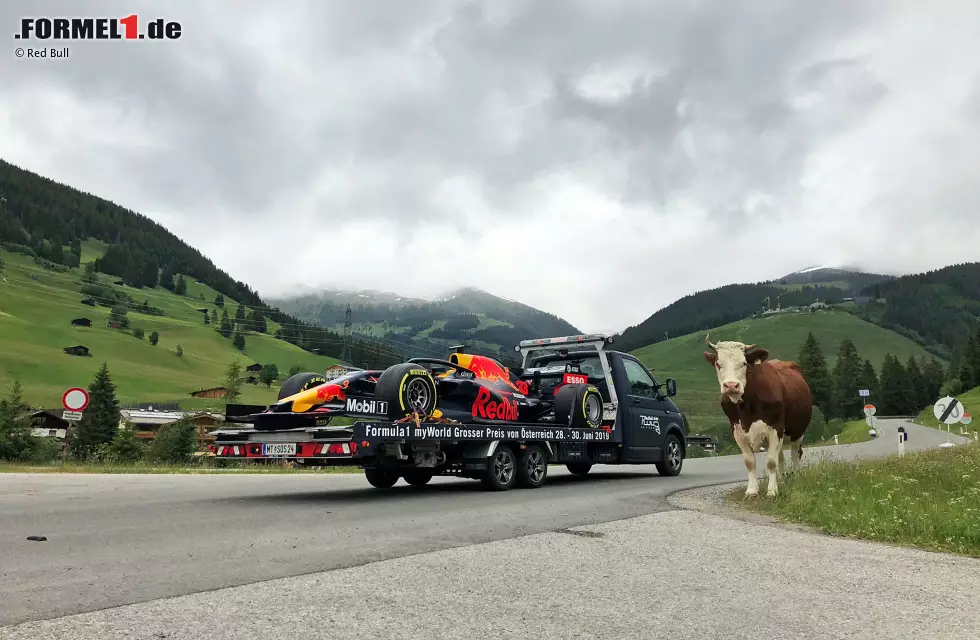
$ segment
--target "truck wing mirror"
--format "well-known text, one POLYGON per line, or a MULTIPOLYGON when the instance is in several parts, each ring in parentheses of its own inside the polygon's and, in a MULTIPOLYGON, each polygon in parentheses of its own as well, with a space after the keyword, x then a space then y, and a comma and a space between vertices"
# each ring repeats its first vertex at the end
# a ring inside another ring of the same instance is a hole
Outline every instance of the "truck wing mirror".
POLYGON ((666 389, 668 397, 672 397, 676 395, 676 381, 672 378, 668 378, 665 382, 666 389))

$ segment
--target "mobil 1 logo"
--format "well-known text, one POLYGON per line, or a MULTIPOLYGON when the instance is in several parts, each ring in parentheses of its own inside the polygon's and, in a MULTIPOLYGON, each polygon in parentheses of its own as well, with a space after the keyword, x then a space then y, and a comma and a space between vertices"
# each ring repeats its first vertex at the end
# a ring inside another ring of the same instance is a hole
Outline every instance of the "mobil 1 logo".
POLYGON ((354 414, 375 415, 386 416, 388 411, 388 403, 381 400, 356 398, 348 397, 346 401, 346 412, 354 414))

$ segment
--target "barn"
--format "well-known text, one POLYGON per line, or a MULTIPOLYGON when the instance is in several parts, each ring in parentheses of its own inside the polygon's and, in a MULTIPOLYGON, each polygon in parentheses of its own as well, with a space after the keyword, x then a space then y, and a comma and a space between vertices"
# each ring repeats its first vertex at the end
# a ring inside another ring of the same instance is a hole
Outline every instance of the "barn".
POLYGON ((203 389, 190 393, 189 395, 196 398, 223 398, 227 396, 229 389, 225 387, 215 387, 213 388, 203 389))
POLYGON ((69 355, 82 356, 91 356, 90 352, 88 347, 81 345, 76 345, 74 346, 66 347, 63 349, 65 353, 69 355))

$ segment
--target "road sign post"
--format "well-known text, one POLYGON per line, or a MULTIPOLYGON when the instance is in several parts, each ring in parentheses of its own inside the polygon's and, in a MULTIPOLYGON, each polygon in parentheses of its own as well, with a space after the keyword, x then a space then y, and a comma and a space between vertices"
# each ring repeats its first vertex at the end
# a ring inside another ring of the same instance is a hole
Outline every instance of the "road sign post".
POLYGON ((62 458, 63 462, 67 461, 71 432, 73 428, 82 417, 84 409, 89 405, 89 394, 85 389, 78 387, 74 387, 65 391, 62 400, 64 411, 62 415, 67 424, 62 454, 62 458))
POLYGON ((965 409, 960 401, 950 396, 945 396, 937 401, 934 406, 934 415, 939 422, 947 426, 947 442, 939 446, 943 448, 949 448, 955 446, 951 441, 951 425, 961 421, 966 413, 965 409))
POLYGON ((898 434, 898 452, 900 457, 905 455, 905 443, 908 436, 904 426, 899 426, 897 430, 898 434))

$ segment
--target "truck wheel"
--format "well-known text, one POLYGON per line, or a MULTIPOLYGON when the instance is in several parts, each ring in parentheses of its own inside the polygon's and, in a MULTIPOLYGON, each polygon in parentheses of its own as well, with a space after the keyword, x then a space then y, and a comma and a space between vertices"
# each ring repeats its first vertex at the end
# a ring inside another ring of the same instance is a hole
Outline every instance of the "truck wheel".
POLYGON ((561 386, 555 396, 555 424, 572 428, 588 428, 597 429, 601 426, 603 417, 603 403, 601 395, 595 386, 583 384, 570 384, 561 386))
POLYGON ((493 490, 504 491, 514 487, 517 475, 517 461, 511 448, 505 445, 499 445, 488 461, 488 467, 482 477, 484 485, 493 490))
POLYGON ((684 456, 680 440, 675 434, 669 433, 665 440, 662 456, 662 460, 655 464, 659 474, 663 476, 676 476, 680 474, 682 468, 684 456))
POLYGON ((280 400, 317 386, 318 386, 328 381, 323 374, 308 372, 301 372, 287 378, 282 384, 277 399, 280 400))
POLYGON ((436 385, 430 372, 420 365, 411 363, 401 363, 387 368, 380 376, 376 387, 375 396, 388 404, 388 418, 394 420, 401 419, 415 411, 429 417, 435 409, 437 401, 436 385))
POLYGON ((576 475, 583 476, 587 474, 592 469, 592 464, 588 463, 569 463, 565 466, 571 474, 576 475))
POLYGON ((365 476, 368 482, 373 486, 377 488, 385 489, 393 487, 397 482, 399 478, 397 474, 389 470, 373 468, 365 469, 365 476))
POLYGON ((538 488, 543 484, 547 476, 548 468, 548 459, 545 450, 537 445, 529 445, 519 455, 517 463, 517 485, 528 488, 538 488))
POLYGON ((411 470, 406 472, 402 475, 404 479, 409 485, 419 487, 424 486, 430 482, 433 477, 433 473, 419 470, 411 470))

